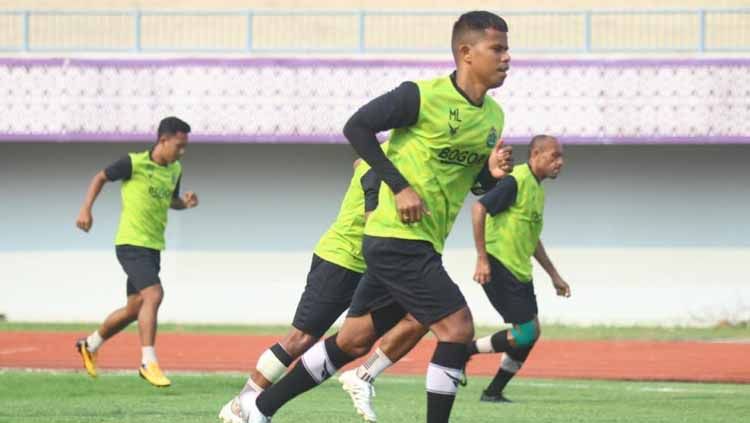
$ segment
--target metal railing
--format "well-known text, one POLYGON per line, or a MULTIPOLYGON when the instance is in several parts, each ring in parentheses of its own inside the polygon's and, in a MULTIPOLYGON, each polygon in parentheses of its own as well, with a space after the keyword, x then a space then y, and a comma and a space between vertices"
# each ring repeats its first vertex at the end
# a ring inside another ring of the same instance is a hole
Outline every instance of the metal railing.
MULTIPOLYGON (((56 11, 21 10, 17 11, 0 11, 0 52, 102 52, 145 53, 173 52, 254 53, 293 53, 316 52, 349 53, 424 53, 447 52, 452 24, 461 11, 429 11, 315 10, 297 11, 261 10, 223 11, 56 11)), ((513 52, 546 53, 675 52, 750 52, 750 8, 744 9, 540 11, 515 11, 502 13, 510 25, 511 48, 513 52)))

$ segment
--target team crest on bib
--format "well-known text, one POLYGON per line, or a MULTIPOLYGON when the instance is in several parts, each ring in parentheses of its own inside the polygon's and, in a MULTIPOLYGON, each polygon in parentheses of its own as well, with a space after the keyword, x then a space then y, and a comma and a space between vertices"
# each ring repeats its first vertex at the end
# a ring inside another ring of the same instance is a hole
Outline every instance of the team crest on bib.
POLYGON ((486 143, 487 147, 494 147, 496 143, 497 139, 497 132, 494 126, 490 130, 486 139, 486 143))

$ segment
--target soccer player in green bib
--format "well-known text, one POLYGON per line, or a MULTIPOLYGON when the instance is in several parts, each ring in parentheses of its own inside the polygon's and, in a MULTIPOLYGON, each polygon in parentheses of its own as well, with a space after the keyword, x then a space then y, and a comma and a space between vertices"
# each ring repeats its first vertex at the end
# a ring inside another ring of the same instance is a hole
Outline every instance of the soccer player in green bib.
MULTIPOLYGON (((283 377, 291 363, 312 347, 350 305, 356 288, 366 268, 361 250, 366 218, 376 208, 381 181, 367 163, 357 160, 354 165, 354 174, 346 192, 336 219, 320 239, 315 247, 310 269, 307 275, 307 282, 298 304, 290 329, 285 336, 262 353, 241 392, 221 408, 218 418, 225 423, 242 423, 240 397, 254 397, 283 377)), ((403 357, 424 334, 422 326, 411 318, 402 321, 384 337, 379 350, 378 362, 392 363, 403 357)), ((374 411, 364 408, 363 412, 370 421, 376 421, 374 411)))
POLYGON ((474 278, 483 288, 492 305, 512 328, 478 339, 471 344, 469 354, 503 352, 500 369, 479 399, 486 402, 511 402, 502 394, 505 386, 523 365, 540 334, 537 303, 532 278, 532 256, 536 259, 550 277, 558 295, 567 297, 571 295, 570 287, 560 276, 547 254, 540 238, 543 226, 545 192, 542 182, 547 179, 556 179, 563 166, 563 152, 561 144, 555 137, 539 135, 531 139, 528 162, 514 167, 513 172, 502 180, 475 204, 472 210, 473 231, 478 258, 474 278))
POLYGON ((184 155, 191 126, 176 117, 167 117, 160 122, 157 133, 157 141, 151 150, 128 154, 97 173, 91 182, 76 222, 76 226, 87 233, 93 225, 92 208, 97 197, 106 182, 122 181, 121 193, 122 207, 119 226, 115 240, 116 255, 127 276, 126 287, 126 305, 112 312, 95 332, 76 342, 76 348, 82 358, 84 367, 90 376, 97 377, 96 362, 97 352, 105 341, 118 333, 132 322, 137 320, 142 349, 142 359, 138 374, 153 385, 159 387, 169 386, 170 382, 160 368, 154 348, 157 328, 157 315, 163 296, 160 278, 160 253, 165 247, 165 232, 168 208, 179 210, 198 206, 198 197, 194 192, 179 193, 182 169, 179 159, 184 155))
POLYGON ((323 382, 345 364, 367 353, 379 335, 378 328, 409 314, 436 335, 438 343, 427 373, 427 423, 447 422, 468 355, 468 347, 473 338, 473 321, 463 295, 444 269, 441 255, 445 241, 468 192, 478 185, 488 188, 511 170, 510 150, 497 141, 503 130, 504 116, 501 107, 487 94, 488 90, 502 85, 509 67, 507 24, 502 18, 489 12, 470 12, 461 16, 454 25, 451 43, 457 70, 450 75, 430 80, 404 83, 394 90, 369 102, 351 117, 344 128, 344 134, 357 152, 373 169, 384 183, 380 185, 378 205, 367 222, 362 247, 367 269, 355 292, 349 312, 339 333, 316 344, 302 356, 299 363, 282 379, 255 398, 249 397, 240 400, 243 413, 250 422, 265 422, 289 400, 323 382), (379 148, 376 133, 393 128, 386 153, 379 148))

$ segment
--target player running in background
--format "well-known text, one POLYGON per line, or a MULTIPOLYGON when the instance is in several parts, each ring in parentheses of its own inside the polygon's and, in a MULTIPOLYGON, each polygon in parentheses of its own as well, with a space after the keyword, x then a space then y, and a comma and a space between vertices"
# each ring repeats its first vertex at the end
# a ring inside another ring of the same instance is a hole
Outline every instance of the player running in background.
POLYGON ((165 247, 164 234, 167 222, 167 212, 169 208, 179 210, 198 206, 198 196, 191 191, 179 196, 182 167, 179 159, 184 155, 191 126, 176 117, 167 117, 160 122, 157 133, 158 140, 151 150, 128 154, 95 175, 90 184, 75 225, 87 233, 93 225, 92 208, 98 195, 106 183, 121 180, 122 211, 115 241, 116 255, 127 276, 126 289, 127 298, 126 305, 109 314, 99 328, 87 337, 76 341, 76 348, 82 358, 84 367, 90 376, 97 377, 96 363, 97 353, 102 344, 134 321, 138 321, 142 352, 142 359, 138 374, 154 386, 161 387, 169 386, 170 382, 159 366, 155 350, 158 311, 163 297, 163 290, 160 278, 160 253, 165 247))
POLYGON ((562 144, 555 138, 545 135, 537 135, 531 141, 528 162, 516 166, 511 174, 503 179, 488 193, 475 204, 472 210, 473 233, 478 256, 474 278, 483 288, 492 305, 512 328, 475 340, 470 347, 470 354, 503 352, 501 366, 493 380, 481 395, 481 401, 492 402, 510 402, 503 394, 504 388, 523 365, 541 333, 536 299, 532 277, 532 255, 550 276, 558 296, 570 297, 571 289, 558 273, 548 256, 540 238, 542 232, 545 194, 542 182, 547 179, 556 179, 564 165, 562 144))

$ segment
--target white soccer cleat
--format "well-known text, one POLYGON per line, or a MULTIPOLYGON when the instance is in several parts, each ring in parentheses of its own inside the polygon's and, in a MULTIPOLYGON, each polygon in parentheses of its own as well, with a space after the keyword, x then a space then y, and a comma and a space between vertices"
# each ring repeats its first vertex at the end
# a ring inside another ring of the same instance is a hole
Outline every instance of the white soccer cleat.
POLYGON ((260 393, 253 390, 247 389, 239 394, 238 400, 243 423, 267 423, 271 422, 271 418, 263 415, 258 409, 256 405, 256 399, 260 393))
POLYGON ((245 420, 242 419, 241 413, 241 409, 238 396, 236 396, 223 406, 219 414, 219 418, 222 423, 245 423, 245 420))
POLYGON ((341 384, 343 389, 348 393, 358 414, 363 417, 366 422, 373 423, 378 420, 371 404, 372 399, 375 395, 375 390, 372 384, 361 379, 356 374, 356 370, 348 370, 340 375, 338 379, 341 384))

